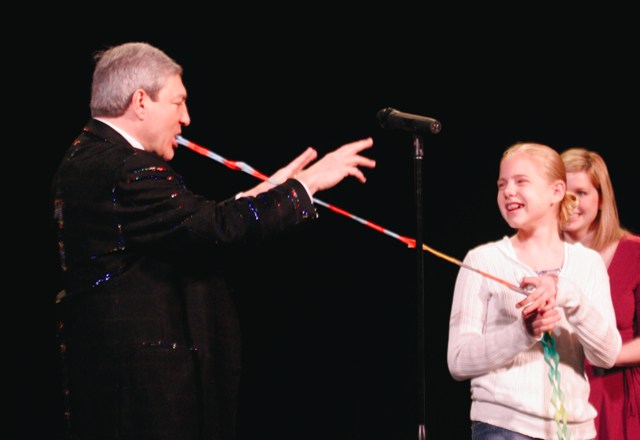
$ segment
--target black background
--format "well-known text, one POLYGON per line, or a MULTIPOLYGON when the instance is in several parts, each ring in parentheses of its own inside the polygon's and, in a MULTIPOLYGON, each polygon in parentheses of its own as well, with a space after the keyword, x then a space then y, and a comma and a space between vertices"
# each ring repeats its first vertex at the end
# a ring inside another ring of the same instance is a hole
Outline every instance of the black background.
MULTIPOLYGON (((296 19, 267 19, 266 11, 205 15, 193 10, 167 15, 161 23, 144 15, 124 15, 107 27, 80 20, 42 31, 36 41, 21 48, 11 71, 27 106, 17 118, 28 123, 18 131, 14 143, 24 155, 15 185, 21 189, 13 222, 27 230, 10 252, 19 286, 11 289, 7 339, 18 343, 9 356, 18 369, 17 379, 7 376, 18 428, 13 438, 62 438, 62 399, 58 380, 53 297, 61 289, 49 197, 50 180, 62 155, 87 120, 93 52, 126 41, 146 41, 158 46, 184 67, 191 123, 183 136, 229 159, 244 161, 268 175, 311 145, 323 154, 347 142, 372 135, 375 145, 365 153, 378 161, 375 170, 365 170, 367 184, 350 179, 316 197, 399 234, 416 237, 414 150, 410 134, 382 129, 376 121, 377 111, 386 107, 439 119, 443 132, 423 136, 425 158, 421 161, 424 239, 428 245, 460 260, 474 246, 512 233, 499 214, 495 200, 499 156, 512 142, 529 140, 545 143, 559 150, 578 145, 600 152, 609 165, 623 225, 639 233, 638 183, 636 31, 625 23, 625 11, 595 10, 587 17, 575 10, 559 16, 557 10, 534 9, 499 20, 479 19, 478 11, 460 10, 444 24, 439 13, 375 11, 385 18, 374 19, 312 8, 306 13, 288 10, 296 19)), ((240 439, 418 439, 417 259, 415 253, 397 240, 319 206, 320 219, 313 224, 248 249, 246 254, 231 256, 243 328, 245 365, 239 420, 240 439)), ((426 421, 428 439, 469 438, 469 383, 452 381, 446 366, 448 319, 457 266, 430 254, 424 254, 426 421)), ((185 148, 179 148, 172 163, 194 191, 222 200, 257 183, 251 176, 227 168, 185 148)))

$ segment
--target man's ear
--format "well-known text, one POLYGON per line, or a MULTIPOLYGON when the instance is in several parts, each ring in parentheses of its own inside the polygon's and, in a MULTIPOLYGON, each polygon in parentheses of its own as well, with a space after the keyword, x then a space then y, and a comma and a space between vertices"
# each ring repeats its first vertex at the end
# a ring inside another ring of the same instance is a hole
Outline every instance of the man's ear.
POLYGON ((141 89, 137 89, 132 95, 131 99, 130 106, 134 111, 134 112, 140 119, 144 119, 146 112, 146 100, 150 98, 145 91, 141 89))

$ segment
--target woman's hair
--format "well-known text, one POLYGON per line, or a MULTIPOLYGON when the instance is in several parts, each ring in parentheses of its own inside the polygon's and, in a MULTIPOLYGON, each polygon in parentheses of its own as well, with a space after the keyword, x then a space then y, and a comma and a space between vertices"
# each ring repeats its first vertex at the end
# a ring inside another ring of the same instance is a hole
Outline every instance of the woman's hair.
POLYGON ((96 66, 93 75, 91 91, 90 109, 92 117, 117 117, 123 115, 130 103, 133 93, 139 89, 143 89, 153 100, 157 99, 158 94, 164 85, 167 78, 177 74, 182 76, 182 67, 158 48, 143 42, 129 42, 95 53, 96 66))
MULTIPOLYGON (((552 148, 544 144, 527 142, 519 142, 510 146, 502 155, 502 160, 515 153, 524 153, 528 155, 539 165, 539 169, 542 175, 546 177, 550 182, 554 182, 558 180, 564 182, 566 187, 566 174, 564 165, 559 153, 552 148)), ((576 195, 566 190, 565 195, 559 206, 559 226, 568 222, 570 217, 578 205, 578 200, 576 195)))
POLYGON ((574 172, 585 172, 599 195, 599 209, 596 218, 589 228, 594 232, 591 247, 599 252, 613 242, 619 240, 627 231, 621 227, 618 214, 613 188, 605 161, 598 153, 582 148, 571 148, 562 152, 561 157, 567 173, 574 172))

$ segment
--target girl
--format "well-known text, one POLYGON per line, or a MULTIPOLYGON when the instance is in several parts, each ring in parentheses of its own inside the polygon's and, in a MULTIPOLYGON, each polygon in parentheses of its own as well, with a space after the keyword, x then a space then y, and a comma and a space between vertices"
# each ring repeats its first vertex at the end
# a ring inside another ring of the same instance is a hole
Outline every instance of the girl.
POLYGON ((620 349, 621 340, 616 328, 606 269, 598 253, 579 244, 569 244, 562 240, 560 225, 566 221, 577 203, 575 196, 566 193, 565 169, 558 153, 548 146, 535 143, 516 143, 504 152, 500 165, 497 199, 499 209, 507 224, 516 231, 514 235, 478 246, 467 253, 464 264, 523 288, 528 293, 481 276, 470 270, 461 269, 456 280, 450 319, 448 350, 448 367, 454 380, 470 380, 472 439, 505 439, 556 438, 557 423, 551 401, 554 391, 540 340, 545 332, 552 331, 559 357, 559 369, 568 429, 574 439, 595 438, 594 419, 597 411, 588 402, 589 386, 584 370, 584 356, 594 365, 605 368, 612 366, 620 349))

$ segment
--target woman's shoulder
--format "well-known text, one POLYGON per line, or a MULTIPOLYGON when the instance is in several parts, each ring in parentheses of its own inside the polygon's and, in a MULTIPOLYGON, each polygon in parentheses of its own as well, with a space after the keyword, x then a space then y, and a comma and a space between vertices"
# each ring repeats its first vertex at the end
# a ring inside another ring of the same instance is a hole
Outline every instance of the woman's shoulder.
POLYGON ((640 258, 640 236, 633 234, 627 234, 621 238, 616 250, 616 252, 621 252, 625 254, 625 256, 635 256, 640 258))
POLYGON ((632 234, 634 233, 630 233, 625 235, 621 238, 621 243, 625 243, 625 245, 631 246, 635 247, 640 246, 640 235, 632 234))

